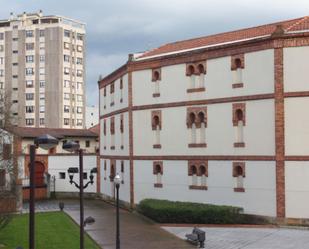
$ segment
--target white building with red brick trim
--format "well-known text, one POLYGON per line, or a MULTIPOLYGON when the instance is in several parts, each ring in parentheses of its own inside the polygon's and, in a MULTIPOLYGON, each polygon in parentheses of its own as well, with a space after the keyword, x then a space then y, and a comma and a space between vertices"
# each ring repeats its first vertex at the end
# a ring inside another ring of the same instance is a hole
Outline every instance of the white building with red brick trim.
POLYGON ((117 171, 122 175, 123 183, 120 189, 120 199, 133 206, 145 198, 151 198, 208 203, 243 207, 245 213, 284 218, 309 218, 309 116, 306 112, 309 100, 309 16, 291 20, 168 44, 144 53, 130 56, 126 64, 99 81, 100 97, 100 128, 101 192, 104 198, 114 198, 113 179, 117 171))

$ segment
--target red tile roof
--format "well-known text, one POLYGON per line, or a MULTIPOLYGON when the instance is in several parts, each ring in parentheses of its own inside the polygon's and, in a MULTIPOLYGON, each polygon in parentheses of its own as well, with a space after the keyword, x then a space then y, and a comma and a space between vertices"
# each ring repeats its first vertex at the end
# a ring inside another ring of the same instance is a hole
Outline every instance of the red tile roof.
POLYGON ((99 137, 100 131, 100 124, 98 124, 94 126, 89 128, 90 131, 98 135, 99 137))
POLYGON ((153 56, 184 50, 192 49, 201 47, 206 46, 235 41, 253 38, 256 37, 270 35, 276 30, 277 26, 281 26, 285 32, 288 32, 304 30, 309 30, 309 16, 278 22, 239 30, 222 33, 203 37, 170 43, 161 46, 152 50, 146 52, 137 58, 143 58, 153 56))
POLYGON ((61 139, 67 137, 92 137, 97 138, 98 136, 97 134, 89 130, 85 129, 72 129, 52 128, 39 128, 19 127, 14 127, 10 129, 12 133, 23 138, 34 138, 41 135, 48 134, 56 138, 61 139))

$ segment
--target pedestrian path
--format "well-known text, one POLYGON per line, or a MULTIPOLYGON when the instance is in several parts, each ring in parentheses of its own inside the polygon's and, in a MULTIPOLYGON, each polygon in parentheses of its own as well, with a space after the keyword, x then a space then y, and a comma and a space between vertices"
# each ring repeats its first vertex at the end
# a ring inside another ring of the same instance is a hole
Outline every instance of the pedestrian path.
MULTIPOLYGON (((276 228, 233 228, 211 227, 199 227, 206 232, 206 248, 209 249, 276 249, 309 249, 309 231, 307 230, 288 229, 276 228)), ((190 233, 194 227, 163 227, 163 229, 175 235, 180 238, 184 239, 186 233, 190 233)))

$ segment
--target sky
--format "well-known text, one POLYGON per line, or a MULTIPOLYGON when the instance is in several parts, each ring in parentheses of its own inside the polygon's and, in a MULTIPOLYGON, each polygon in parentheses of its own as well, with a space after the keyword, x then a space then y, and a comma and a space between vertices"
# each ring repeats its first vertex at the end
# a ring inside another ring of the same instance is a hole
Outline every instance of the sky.
POLYGON ((60 15, 72 18, 86 23, 87 48, 86 53, 86 93, 87 105, 98 105, 98 89, 97 82, 100 75, 105 76, 125 63, 128 58, 128 54, 145 51, 157 47, 166 43, 244 28, 309 15, 309 0, 215 0, 93 0, 0 0, 0 19, 8 19, 11 12, 18 14, 25 12, 37 12, 42 9, 44 15, 60 15))

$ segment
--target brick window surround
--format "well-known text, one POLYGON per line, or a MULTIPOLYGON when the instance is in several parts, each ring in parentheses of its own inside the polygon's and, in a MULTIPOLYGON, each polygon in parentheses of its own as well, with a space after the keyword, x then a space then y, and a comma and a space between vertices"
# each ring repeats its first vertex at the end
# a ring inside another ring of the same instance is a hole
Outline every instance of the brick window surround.
POLYGON ((109 177, 111 182, 113 182, 116 175, 116 160, 114 159, 110 159, 110 175, 109 177))
POLYGON ((152 82, 159 81, 161 81, 161 68, 154 68, 156 69, 152 69, 152 82))
MULTIPOLYGON (((203 176, 204 174, 207 178, 208 176, 208 161, 202 160, 192 160, 188 161, 188 176, 192 176, 195 175, 199 177, 203 176)), ((203 190, 207 190, 208 188, 207 186, 199 185, 189 185, 189 189, 203 190)))
MULTIPOLYGON (((245 171, 245 162, 233 162, 233 164, 232 173, 233 177, 237 177, 240 176, 244 177, 246 176, 245 171)), ((235 187, 234 190, 234 192, 245 192, 245 188, 243 187, 235 187)))
MULTIPOLYGON (((233 103, 232 108, 233 113, 232 118, 232 122, 234 127, 237 127, 239 121, 243 121, 243 125, 245 128, 246 124, 246 104, 244 103, 233 103)), ((235 148, 245 147, 245 143, 243 142, 235 142, 234 145, 235 148)))
MULTIPOLYGON (((201 128, 201 123, 203 123, 205 124, 205 128, 207 128, 207 107, 205 106, 203 107, 188 107, 187 110, 187 119, 186 117, 187 127, 188 129, 192 129, 192 126, 194 122, 196 129, 201 128)), ((189 149, 190 148, 194 148, 207 147, 207 144, 205 143, 192 143, 188 144, 189 149)))
MULTIPOLYGON (((151 114, 152 130, 156 132, 157 126, 159 126, 159 130, 163 129, 162 128, 162 125, 161 110, 154 110, 156 111, 152 111, 151 114)), ((153 143, 153 148, 155 149, 159 149, 161 148, 161 144, 159 143, 155 143, 154 145, 153 143)))
MULTIPOLYGON (((156 175, 159 173, 162 175, 163 175, 163 162, 161 161, 154 161, 153 164, 153 174, 156 175)), ((154 183, 154 187, 157 188, 162 188, 163 186, 163 184, 161 183, 154 183)))
MULTIPOLYGON (((186 76, 190 76, 189 77, 193 75, 198 76, 202 74, 206 74, 206 61, 204 60, 205 61, 200 61, 189 63, 186 64, 186 76)), ((187 89, 187 93, 201 92, 205 91, 205 87, 193 87, 195 88, 191 88, 187 89)))
MULTIPOLYGON (((239 54, 231 56, 231 69, 232 71, 236 71, 238 68, 243 69, 244 69, 245 65, 244 56, 244 54, 239 54)), ((244 85, 243 82, 232 83, 232 88, 243 88, 244 85)))

